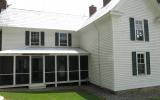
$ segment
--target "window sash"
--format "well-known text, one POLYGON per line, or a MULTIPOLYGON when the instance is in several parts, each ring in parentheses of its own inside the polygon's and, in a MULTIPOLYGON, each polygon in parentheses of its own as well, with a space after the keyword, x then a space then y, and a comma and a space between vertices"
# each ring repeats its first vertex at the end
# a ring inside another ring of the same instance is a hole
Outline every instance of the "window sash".
POLYGON ((146 54, 141 52, 137 52, 139 53, 136 53, 136 57, 137 61, 136 60, 137 68, 137 75, 146 75, 147 74, 146 63, 146 54))
POLYGON ((31 32, 31 46, 39 46, 40 44, 40 39, 41 41, 40 36, 40 32, 31 32))
POLYGON ((144 21, 142 20, 136 20, 135 18, 135 34, 136 40, 140 41, 144 41, 145 36, 144 33, 144 21))
POLYGON ((55 32, 59 34, 58 37, 59 38, 58 41, 58 46, 64 47, 62 46, 67 47, 69 46, 69 41, 68 37, 69 33, 55 32))

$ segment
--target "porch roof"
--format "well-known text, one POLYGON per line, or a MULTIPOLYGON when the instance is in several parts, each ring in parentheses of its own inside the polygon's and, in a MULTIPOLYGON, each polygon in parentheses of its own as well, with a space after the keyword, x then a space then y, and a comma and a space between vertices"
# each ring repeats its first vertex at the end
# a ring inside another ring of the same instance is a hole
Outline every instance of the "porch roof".
POLYGON ((32 47, 28 48, 18 49, 6 50, 0 51, 0 54, 87 54, 87 55, 90 53, 82 49, 78 48, 60 48, 62 47, 56 48, 40 48, 42 47, 34 48, 30 48, 32 47))

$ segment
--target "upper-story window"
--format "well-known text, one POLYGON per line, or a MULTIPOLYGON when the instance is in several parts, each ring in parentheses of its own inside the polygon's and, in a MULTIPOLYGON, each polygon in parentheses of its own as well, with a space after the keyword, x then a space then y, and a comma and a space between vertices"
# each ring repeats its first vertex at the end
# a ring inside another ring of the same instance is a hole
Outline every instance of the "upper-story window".
POLYGON ((136 40, 143 41, 144 40, 144 36, 143 25, 143 21, 141 20, 135 20, 135 27, 136 35, 135 33, 136 37, 136 40))
POLYGON ((40 39, 41 41, 40 34, 39 32, 38 32, 31 32, 31 46, 41 45, 40 44, 40 39))
POLYGON ((160 5, 160 0, 158 0, 157 1, 160 5))
POLYGON ((145 20, 134 19, 136 18, 131 18, 129 19, 130 23, 130 37, 132 41, 149 41, 149 29, 148 20, 144 19, 145 20))
POLYGON ((25 45, 28 46, 44 46, 44 32, 35 32, 31 31, 30 33, 30 31, 26 31, 25 38, 25 45))
POLYGON ((55 45, 58 46, 71 46, 72 44, 72 38, 71 33, 70 33, 56 32, 55 35, 55 45))

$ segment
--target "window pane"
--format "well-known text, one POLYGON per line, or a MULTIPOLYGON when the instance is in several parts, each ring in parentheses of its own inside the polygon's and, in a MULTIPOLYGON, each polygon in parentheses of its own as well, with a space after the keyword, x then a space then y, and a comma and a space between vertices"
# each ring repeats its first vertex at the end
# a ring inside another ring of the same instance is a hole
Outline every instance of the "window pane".
POLYGON ((78 56, 69 56, 69 70, 71 71, 78 70, 79 66, 78 61, 78 56))
POLYGON ((55 57, 53 56, 46 56, 45 59, 45 71, 48 72, 54 72, 55 70, 55 57))
POLYGON ((81 71, 81 80, 88 79, 88 71, 81 71))
POLYGON ((141 63, 144 63, 144 59, 141 59, 141 63))
POLYGON ((144 38, 143 33, 144 35, 143 30, 143 22, 141 20, 137 20, 135 24, 137 25, 135 25, 136 29, 136 36, 137 40, 144 40, 144 38))
POLYGON ((32 83, 42 83, 43 81, 43 58, 42 57, 38 57, 34 56, 36 57, 32 57, 32 83))
POLYGON ((0 74, 13 74, 13 57, 11 56, 0 56, 0 74))
POLYGON ((16 74, 16 84, 29 84, 29 74, 16 74))
POLYGON ((77 71, 75 72, 70 72, 69 75, 69 80, 79 80, 79 72, 77 71))
POLYGON ((17 56, 16 59, 16 73, 29 73, 29 57, 27 56, 17 56))
POLYGON ((67 81, 67 72, 57 72, 57 81, 67 81))
POLYGON ((67 46, 67 33, 60 33, 60 46, 67 46))
POLYGON ((88 56, 80 56, 80 69, 83 70, 88 70, 88 56))
POLYGON ((39 41, 40 43, 39 39, 40 37, 39 36, 39 32, 31 32, 31 45, 39 45, 39 41))
POLYGON ((141 56, 141 54, 138 54, 138 58, 142 57, 141 56))
POLYGON ((0 75, 0 85, 13 85, 13 75, 0 75))
POLYGON ((57 56, 57 71, 67 71, 67 56, 57 56))
POLYGON ((46 82, 54 82, 55 80, 55 73, 47 73, 46 72, 45 77, 46 82))
POLYGON ((143 64, 138 64, 138 74, 145 74, 145 65, 143 64))

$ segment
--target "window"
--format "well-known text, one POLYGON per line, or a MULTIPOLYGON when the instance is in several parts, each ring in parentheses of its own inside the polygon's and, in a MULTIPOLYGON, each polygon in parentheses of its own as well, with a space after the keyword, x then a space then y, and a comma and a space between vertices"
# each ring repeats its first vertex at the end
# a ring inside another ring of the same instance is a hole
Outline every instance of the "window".
POLYGON ((132 52, 132 69, 133 75, 149 75, 151 73, 150 70, 150 53, 148 52, 132 52))
POLYGON ((2 30, 0 30, 0 52, 2 49, 2 30))
POLYGON ((67 81, 67 56, 57 56, 57 81, 67 81))
POLYGON ((31 32, 31 45, 40 45, 40 39, 39 32, 31 32))
POLYGON ((26 31, 25 41, 25 45, 28 46, 44 46, 44 38, 45 40, 44 36, 44 32, 34 32, 26 31))
POLYGON ((80 75, 81 79, 81 80, 85 80, 88 79, 88 56, 83 55, 85 56, 80 56, 80 69, 81 75, 80 73, 81 77, 80 75))
POLYGON ((60 46, 67 46, 67 42, 68 38, 67 40, 67 34, 65 33, 61 33, 60 36, 60 46))
POLYGON ((48 82, 54 82, 55 80, 55 56, 46 56, 45 59, 45 81, 48 82))
POLYGON ((149 29, 148 20, 144 19, 145 20, 138 20, 140 19, 136 20, 135 18, 129 18, 130 24, 130 38, 132 41, 136 41, 134 40, 139 41, 147 41, 148 43, 149 39, 149 29))
POLYGON ((145 68, 146 70, 145 66, 146 68, 145 61, 145 54, 143 53, 137 53, 137 63, 138 75, 145 74, 146 73, 145 68))
POLYGON ((11 56, 0 56, 0 86, 5 85, 13 85, 13 57, 11 56))
POLYGON ((55 35, 55 45, 58 46, 71 46, 72 39, 71 38, 71 33, 64 33, 56 32, 55 35))
POLYGON ((79 61, 78 56, 69 56, 69 80, 79 80, 79 61))
POLYGON ((157 1, 160 5, 160 0, 158 0, 157 1))
POLYGON ((143 41, 144 40, 144 36, 143 32, 144 34, 143 27, 143 21, 141 20, 136 20, 135 22, 135 26, 136 36, 136 40, 143 41))
POLYGON ((16 84, 28 84, 29 82, 29 56, 16 56, 16 84))

